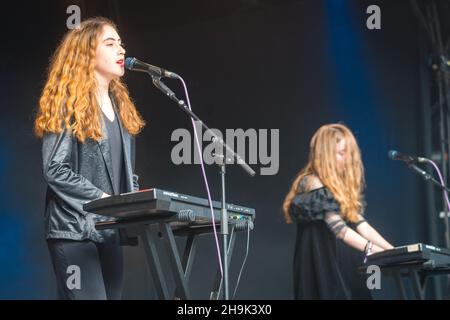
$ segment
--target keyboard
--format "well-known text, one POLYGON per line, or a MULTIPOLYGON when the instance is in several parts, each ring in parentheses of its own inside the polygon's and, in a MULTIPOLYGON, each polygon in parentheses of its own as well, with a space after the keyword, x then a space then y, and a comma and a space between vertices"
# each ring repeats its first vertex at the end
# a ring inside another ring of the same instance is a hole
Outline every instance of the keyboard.
MULTIPOLYGON (((153 188, 136 192, 132 192, 95 200, 85 204, 83 207, 85 211, 114 218, 121 221, 134 220, 138 219, 150 221, 165 220, 199 225, 206 224, 212 224, 212 217, 210 208, 207 199, 197 197, 176 192, 153 188)), ((228 215, 229 223, 240 224, 253 223, 255 216, 255 209, 239 205, 231 204, 227 203, 226 206, 228 215)), ((221 217, 221 203, 217 201, 212 201, 212 205, 214 210, 214 221, 216 224, 220 223, 221 217)))
POLYGON ((445 248, 441 248, 426 244, 420 243, 419 243, 396 247, 392 249, 372 254, 373 255, 368 256, 367 265, 390 266, 397 266, 413 264, 419 264, 428 265, 432 267, 445 267, 450 266, 450 250, 445 248))

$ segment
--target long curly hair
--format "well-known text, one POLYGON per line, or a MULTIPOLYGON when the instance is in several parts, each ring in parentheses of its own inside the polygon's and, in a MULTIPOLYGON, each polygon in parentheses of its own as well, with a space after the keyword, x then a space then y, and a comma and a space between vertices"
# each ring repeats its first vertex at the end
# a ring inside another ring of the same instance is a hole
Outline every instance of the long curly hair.
MULTIPOLYGON (((101 17, 97 17, 82 22, 78 28, 70 30, 64 37, 52 57, 48 74, 48 78, 39 101, 39 106, 34 125, 35 132, 38 137, 42 137, 46 132, 59 133, 65 128, 71 131, 79 141, 84 142, 87 137, 98 141, 102 138, 101 117, 101 111, 96 97, 97 87, 94 75, 96 50, 105 25, 109 25, 117 30, 116 25, 108 19, 101 17)), ((133 135, 139 134, 145 123, 131 100, 127 88, 120 78, 111 80, 109 89, 118 107, 121 121, 128 132, 133 135)))
POLYGON ((310 149, 309 160, 305 167, 298 173, 292 184, 289 192, 286 196, 283 205, 284 216, 287 223, 292 223, 292 219, 290 215, 290 206, 294 198, 299 191, 299 185, 303 178, 309 175, 316 175, 322 183, 333 195, 335 199, 340 205, 340 213, 343 218, 351 222, 356 222, 363 206, 361 196, 365 185, 364 176, 364 168, 362 163, 360 150, 355 138, 350 129, 341 124, 328 124, 319 128, 312 138, 310 144, 310 149), (338 170, 336 158, 336 146, 342 139, 346 139, 346 160, 343 170, 338 170))

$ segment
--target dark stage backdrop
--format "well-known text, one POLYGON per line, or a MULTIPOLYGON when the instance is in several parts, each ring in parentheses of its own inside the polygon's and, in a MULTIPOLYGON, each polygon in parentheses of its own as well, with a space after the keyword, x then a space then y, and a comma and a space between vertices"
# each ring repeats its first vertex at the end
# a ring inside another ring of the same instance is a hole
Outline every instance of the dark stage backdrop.
MULTIPOLYGON (((41 172, 41 143, 33 136, 32 127, 39 96, 45 80, 49 58, 66 30, 67 5, 79 4, 83 19, 94 16, 107 16, 117 21, 128 55, 174 71, 183 76, 187 82, 194 111, 211 127, 221 129, 280 129, 279 172, 275 175, 250 178, 238 167, 227 167, 227 201, 256 209, 255 229, 251 234, 249 254, 236 297, 240 299, 293 299, 292 261, 296 226, 284 224, 281 212, 281 204, 294 175, 306 163, 310 137, 324 123, 343 122, 354 131, 362 150, 367 182, 368 220, 395 245, 428 241, 428 230, 423 181, 401 164, 387 159, 387 151, 393 147, 411 154, 420 154, 422 147, 421 130, 418 27, 408 1, 200 1, 16 1, 3 6, 0 93, 0 299, 46 299, 55 297, 53 273, 43 234, 43 218, 45 185, 41 172), (379 4, 382 14, 382 30, 366 29, 366 8, 371 4, 379 4)), ((140 177, 141 188, 156 187, 207 198, 198 165, 174 165, 171 161, 171 133, 177 128, 191 128, 188 118, 169 100, 153 87, 149 78, 145 74, 127 73, 125 78, 133 98, 147 123, 145 130, 138 136, 136 172, 140 177)), ((194 299, 207 299, 217 265, 212 236, 204 236, 200 241, 190 283, 194 299)), ((126 248, 125 298, 146 299, 155 297, 140 247, 126 248)), ((245 252, 245 235, 240 235, 230 273, 231 293, 245 252)), ((207 171, 214 199, 219 199, 220 190, 218 167, 208 166, 207 171)), ((393 284, 387 279, 373 295, 378 298, 397 298, 393 284)), ((168 79, 168 84, 182 97, 181 85, 168 79)))

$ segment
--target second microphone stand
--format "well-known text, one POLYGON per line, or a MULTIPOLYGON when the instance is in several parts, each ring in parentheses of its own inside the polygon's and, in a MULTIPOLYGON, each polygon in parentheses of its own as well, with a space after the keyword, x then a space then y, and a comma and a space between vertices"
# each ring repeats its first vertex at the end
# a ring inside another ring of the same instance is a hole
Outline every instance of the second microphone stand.
MULTIPOLYGON (((408 162, 407 164, 410 169, 417 173, 425 179, 425 180, 430 181, 436 185, 441 189, 447 191, 445 192, 450 192, 450 189, 443 185, 438 181, 430 174, 416 166, 413 162, 408 162)), ((445 210, 447 214, 447 212, 449 210, 445 210)))
MULTIPOLYGON (((408 167, 421 176, 427 181, 430 181, 437 186, 442 190, 448 193, 450 192, 450 190, 446 185, 441 183, 438 181, 430 174, 416 166, 412 161, 408 161, 410 162, 407 162, 408 167)), ((448 204, 446 199, 446 195, 444 193, 444 217, 445 225, 448 226, 449 212, 448 204)), ((449 246, 448 244, 449 234, 449 229, 446 227, 445 235, 446 239, 446 247, 448 250, 449 246)), ((432 163, 432 161, 428 159, 424 158, 427 162, 432 163)))

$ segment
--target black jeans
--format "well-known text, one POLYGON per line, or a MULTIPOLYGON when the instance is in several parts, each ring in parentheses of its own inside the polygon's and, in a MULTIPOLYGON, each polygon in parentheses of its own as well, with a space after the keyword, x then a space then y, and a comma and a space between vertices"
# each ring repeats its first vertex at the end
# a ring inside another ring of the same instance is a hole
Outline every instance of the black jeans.
POLYGON ((50 253, 57 282, 58 299, 75 299, 90 300, 121 299, 123 286, 123 256, 122 247, 118 244, 108 244, 96 243, 90 240, 80 241, 57 239, 48 239, 47 242, 50 253), (79 279, 78 283, 75 279, 79 279))

